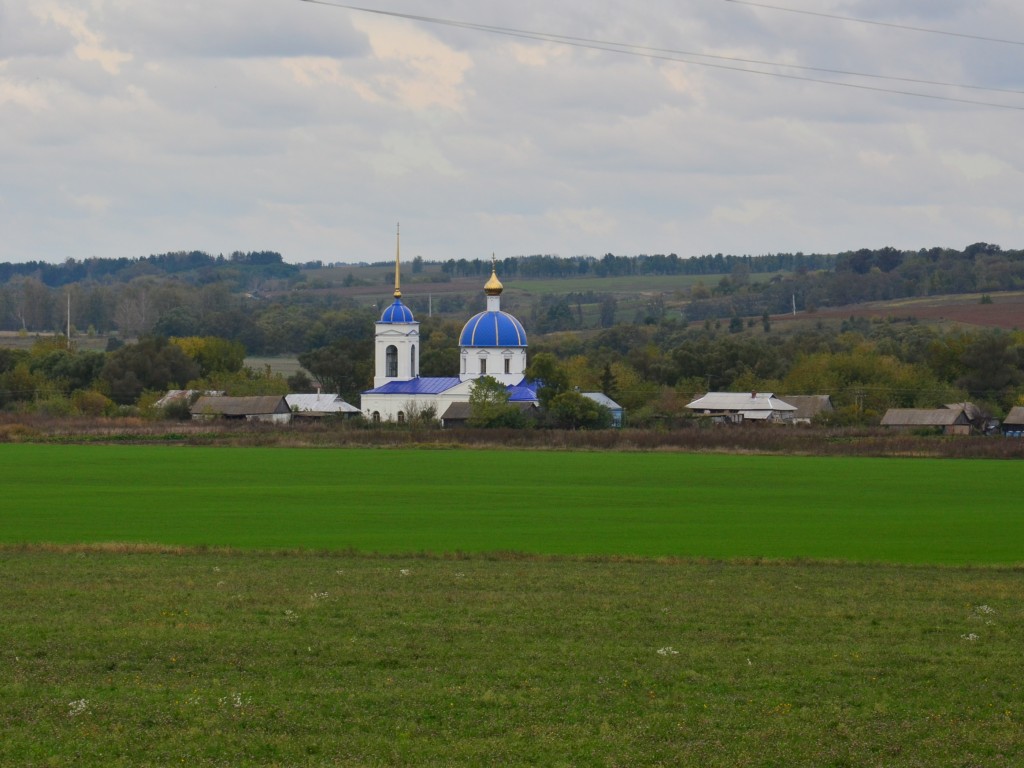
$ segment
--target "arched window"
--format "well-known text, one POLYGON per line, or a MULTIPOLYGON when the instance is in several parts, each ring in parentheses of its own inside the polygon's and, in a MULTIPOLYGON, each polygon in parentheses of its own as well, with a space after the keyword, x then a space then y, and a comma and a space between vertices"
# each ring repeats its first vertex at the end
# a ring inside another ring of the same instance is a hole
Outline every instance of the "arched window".
POLYGON ((380 423, 381 419, 380 414, 377 410, 372 413, 372 419, 373 423, 378 424, 380 423))
POLYGON ((404 412, 400 411, 397 414, 397 421, 400 425, 401 424, 405 423, 405 416, 404 412))
POLYGON ((416 346, 412 344, 410 355, 410 375, 413 377, 417 376, 416 363, 416 346))
POLYGON ((393 378, 397 377, 398 358, 397 355, 397 346, 391 345, 386 348, 386 367, 385 376, 388 377, 393 378))

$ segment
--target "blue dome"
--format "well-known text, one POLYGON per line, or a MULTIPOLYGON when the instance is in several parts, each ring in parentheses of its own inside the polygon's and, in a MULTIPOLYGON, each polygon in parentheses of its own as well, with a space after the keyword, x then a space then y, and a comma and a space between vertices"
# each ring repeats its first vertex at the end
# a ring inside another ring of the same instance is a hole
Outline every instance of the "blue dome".
POLYGON ((511 315, 502 311, 485 311, 474 316, 466 324, 461 333, 459 343, 460 347, 527 347, 527 340, 525 330, 519 321, 511 315))
POLYGON ((411 310, 402 303, 401 300, 396 298, 392 305, 388 306, 384 311, 379 322, 386 323, 410 323, 415 321, 411 310))

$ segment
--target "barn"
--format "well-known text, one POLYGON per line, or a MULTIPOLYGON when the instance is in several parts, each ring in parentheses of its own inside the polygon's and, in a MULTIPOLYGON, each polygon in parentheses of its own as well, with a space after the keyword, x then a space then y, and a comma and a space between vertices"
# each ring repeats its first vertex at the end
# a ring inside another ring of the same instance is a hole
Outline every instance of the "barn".
POLYGON ((256 422, 285 423, 290 422, 292 413, 283 395, 266 396, 235 397, 223 396, 204 396, 199 398, 190 409, 193 420, 209 420, 218 419, 241 420, 256 422))
POLYGON ((940 408, 941 409, 889 409, 882 418, 881 425, 887 427, 906 431, 931 428, 938 430, 947 435, 969 435, 971 431, 971 422, 963 409, 940 408))

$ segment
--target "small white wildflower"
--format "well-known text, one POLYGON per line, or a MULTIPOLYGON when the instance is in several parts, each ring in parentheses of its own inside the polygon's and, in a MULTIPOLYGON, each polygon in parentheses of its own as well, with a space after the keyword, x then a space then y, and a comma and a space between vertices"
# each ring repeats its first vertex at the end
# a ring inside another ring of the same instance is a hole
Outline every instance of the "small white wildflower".
POLYGON ((76 717, 85 713, 88 709, 89 704, 87 699, 83 698, 69 702, 68 717, 76 717))
POLYGON ((401 576, 406 576, 410 575, 411 571, 407 568, 402 568, 399 572, 401 576))
POLYGON ((978 635, 974 633, 970 633, 966 634, 961 634, 961 638, 968 641, 975 641, 979 639, 978 635))
POLYGON ((213 572, 217 573, 221 572, 221 568, 217 566, 214 566, 212 570, 213 570, 213 572))
POLYGON ((465 573, 463 572, 456 572, 455 575, 456 578, 459 579, 465 578, 465 573))
POLYGON ((978 613, 983 614, 994 614, 995 610, 988 605, 984 604, 976 607, 975 609, 978 613))
POLYGON ((328 592, 324 591, 325 592, 314 592, 311 596, 313 600, 322 600, 328 598, 328 592))
POLYGON ((245 697, 240 692, 234 692, 228 697, 221 697, 218 701, 221 706, 227 706, 229 705, 235 708, 240 709, 251 704, 251 698, 245 697))
POLYGON ((344 570, 342 569, 337 569, 336 572, 337 575, 342 575, 344 574, 344 570))
POLYGON ((295 612, 289 609, 285 609, 284 614, 287 621, 293 621, 297 620, 298 616, 295 612))
POLYGON ((678 655, 679 652, 670 646, 666 646, 657 650, 657 654, 664 656, 674 655, 678 655))

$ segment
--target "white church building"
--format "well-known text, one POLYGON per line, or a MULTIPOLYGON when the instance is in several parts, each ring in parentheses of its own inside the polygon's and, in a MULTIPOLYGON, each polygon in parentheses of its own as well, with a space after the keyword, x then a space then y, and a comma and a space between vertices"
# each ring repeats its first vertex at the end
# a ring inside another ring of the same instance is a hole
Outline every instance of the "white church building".
POLYGON ((490 376, 506 386, 512 403, 537 403, 536 386, 525 380, 527 337, 520 321, 500 308, 500 298, 504 287, 497 277, 495 261, 492 256, 492 273, 484 288, 487 303, 485 310, 473 316, 465 325, 460 335, 460 370, 457 376, 441 377, 420 377, 419 372, 420 337, 418 324, 412 312, 401 300, 399 248, 396 247, 394 301, 385 309, 375 327, 375 368, 373 388, 361 393, 361 411, 366 419, 376 422, 387 421, 402 422, 432 407, 437 417, 441 417, 452 403, 468 403, 473 384, 479 377, 490 376))

